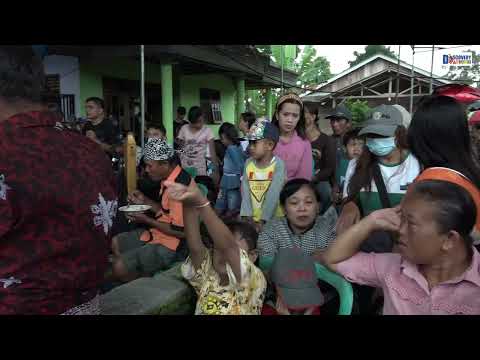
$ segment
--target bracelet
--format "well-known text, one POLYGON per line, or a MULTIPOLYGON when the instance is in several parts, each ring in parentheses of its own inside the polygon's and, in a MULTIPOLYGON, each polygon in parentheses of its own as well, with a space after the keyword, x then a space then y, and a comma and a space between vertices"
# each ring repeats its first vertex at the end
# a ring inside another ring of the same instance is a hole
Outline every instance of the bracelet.
POLYGON ((197 206, 194 207, 196 208, 203 208, 210 205, 210 201, 207 201, 207 202, 201 205, 197 206))

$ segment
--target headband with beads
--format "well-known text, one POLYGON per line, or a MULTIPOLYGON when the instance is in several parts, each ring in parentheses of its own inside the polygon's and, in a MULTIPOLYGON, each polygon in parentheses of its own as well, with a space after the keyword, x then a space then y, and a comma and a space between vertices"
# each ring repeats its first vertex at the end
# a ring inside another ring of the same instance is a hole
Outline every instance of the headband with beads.
POLYGON ((303 109, 303 103, 299 96, 298 95, 293 93, 291 93, 281 96, 277 103, 277 109, 279 108, 281 104, 287 100, 291 99, 297 102, 298 102, 302 109, 303 109))

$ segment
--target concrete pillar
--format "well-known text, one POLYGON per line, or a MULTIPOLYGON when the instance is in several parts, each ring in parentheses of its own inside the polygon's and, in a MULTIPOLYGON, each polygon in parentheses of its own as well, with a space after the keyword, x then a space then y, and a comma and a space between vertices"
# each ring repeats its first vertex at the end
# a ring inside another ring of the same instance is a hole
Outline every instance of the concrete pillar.
POLYGON ((256 96, 255 91, 257 90, 248 90, 247 93, 247 98, 253 99, 251 100, 253 101, 249 102, 249 107, 248 105, 247 111, 251 111, 253 110, 257 111, 258 107, 257 101, 256 100, 256 96))
POLYGON ((244 104, 245 96, 245 80, 243 79, 237 79, 236 82, 237 107, 236 112, 236 117, 235 122, 237 125, 240 118, 241 114, 241 113, 245 112, 245 102, 244 104))
POLYGON ((273 89, 269 88, 266 93, 266 116, 271 122, 273 115, 273 97, 272 90, 273 89))
POLYGON ((170 144, 173 144, 173 120, 173 92, 172 69, 172 64, 161 64, 161 80, 162 102, 162 116, 163 124, 166 130, 167 140, 170 144))

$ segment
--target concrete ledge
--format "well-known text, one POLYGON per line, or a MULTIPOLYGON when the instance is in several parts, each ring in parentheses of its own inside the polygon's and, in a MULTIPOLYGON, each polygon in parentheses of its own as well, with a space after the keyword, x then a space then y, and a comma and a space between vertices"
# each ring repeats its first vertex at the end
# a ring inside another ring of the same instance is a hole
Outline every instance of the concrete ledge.
POLYGON ((103 295, 101 299, 101 310, 103 315, 185 315, 194 313, 196 298, 194 291, 182 277, 180 271, 180 263, 178 265, 167 271, 157 274, 153 277, 140 278, 129 283, 120 286, 103 295))

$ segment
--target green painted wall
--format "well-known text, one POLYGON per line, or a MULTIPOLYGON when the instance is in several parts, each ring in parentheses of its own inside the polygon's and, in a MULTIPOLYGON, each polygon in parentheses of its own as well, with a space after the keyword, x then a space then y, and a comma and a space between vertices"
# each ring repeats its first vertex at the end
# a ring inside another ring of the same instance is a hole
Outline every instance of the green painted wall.
POLYGON ((80 64, 80 103, 81 117, 86 117, 84 104, 87 98, 95 96, 99 97, 103 97, 103 90, 102 77, 100 73, 89 71, 89 68, 85 69, 84 65, 80 64))
MULTIPOLYGON (((200 88, 207 88, 220 91, 221 107, 222 117, 225 122, 235 123, 235 94, 236 92, 234 82, 231 78, 221 75, 215 74, 209 74, 207 75, 197 75, 181 76, 180 81, 180 105, 184 106, 187 110, 187 114, 190 107, 200 105, 200 88)), ((215 137, 218 137, 218 131, 219 125, 209 125, 213 130, 215 137)))
MULTIPOLYGON (((110 63, 96 63, 94 64, 82 62, 80 64, 80 90, 81 116, 85 116, 85 110, 83 104, 88 97, 94 96, 103 97, 103 90, 102 77, 107 77, 131 80, 139 80, 140 76, 140 67, 139 63, 120 58, 110 63)), ((155 64, 145 63, 145 81, 150 83, 161 84, 161 73, 159 64, 155 64)))
MULTIPOLYGON (((180 90, 174 90, 174 107, 172 116, 175 116, 177 106, 184 106, 188 111, 191 106, 198 106, 200 103, 200 88, 207 88, 220 91, 221 101, 221 109, 223 120, 227 122, 235 123, 235 98, 236 92, 234 81, 230 78, 222 75, 214 74, 198 75, 179 76, 179 79, 175 81, 173 86, 179 86, 180 90)), ((103 86, 102 77, 108 77, 132 80, 139 80, 139 64, 134 62, 122 59, 118 59, 114 63, 106 64, 98 64, 80 63, 80 90, 81 116, 85 116, 85 110, 83 104, 88 97, 95 96, 103 97, 103 86)), ((153 64, 145 63, 145 82, 161 84, 161 73, 159 64, 153 64)), ((219 125, 209 125, 212 129, 217 138, 219 125)))

